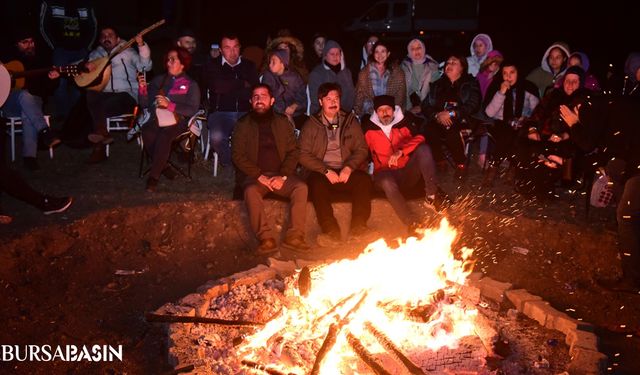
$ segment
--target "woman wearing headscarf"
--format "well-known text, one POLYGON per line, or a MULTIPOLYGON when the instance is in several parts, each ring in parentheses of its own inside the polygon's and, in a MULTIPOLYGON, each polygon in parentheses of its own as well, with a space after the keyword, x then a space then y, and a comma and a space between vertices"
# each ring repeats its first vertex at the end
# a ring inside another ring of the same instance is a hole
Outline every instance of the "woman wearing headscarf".
MULTIPOLYGON (((401 62, 401 67, 404 71, 407 89, 405 109, 410 111, 415 114, 421 114, 421 109, 420 104, 427 96, 429 92, 431 83, 440 78, 441 73, 438 69, 438 62, 433 59, 430 55, 426 54, 426 48, 424 43, 419 39, 412 39, 407 46, 407 57, 401 62)), ((403 105, 399 102, 398 105, 403 105)))
POLYGON ((481 33, 476 35, 472 40, 470 47, 470 51, 471 55, 467 57, 468 73, 475 77, 479 73, 482 62, 486 59, 489 52, 493 50, 493 46, 492 41, 489 35, 481 33))

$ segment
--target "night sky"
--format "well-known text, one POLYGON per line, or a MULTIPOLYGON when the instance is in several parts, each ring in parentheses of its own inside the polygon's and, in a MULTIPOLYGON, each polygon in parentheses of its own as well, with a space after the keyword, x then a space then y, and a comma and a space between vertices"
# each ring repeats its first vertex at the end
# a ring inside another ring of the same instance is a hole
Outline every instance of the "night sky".
MULTIPOLYGON (((619 68, 630 51, 640 51, 640 37, 634 26, 640 18, 631 12, 631 6, 620 0, 602 2, 597 6, 591 6, 585 1, 568 0, 508 1, 480 1, 479 29, 455 35, 444 43, 443 36, 436 33, 427 34, 427 52, 440 61, 452 53, 469 54, 469 43, 477 32, 486 32, 492 37, 495 48, 520 64, 522 69, 527 71, 539 65, 543 53, 550 44, 558 40, 566 41, 573 51, 585 51, 592 60, 592 70, 598 75, 604 75, 608 64, 612 63, 619 68)), ((341 27, 353 17, 363 14, 375 1, 369 0, 325 0, 317 2, 282 0, 278 1, 264 1, 144 0, 135 2, 123 0, 94 1, 99 22, 117 25, 127 39, 141 29, 164 17, 168 17, 170 22, 147 37, 156 49, 164 49, 178 29, 188 26, 196 31, 203 47, 220 38, 222 30, 235 31, 244 45, 254 44, 263 45, 266 37, 281 28, 288 28, 308 46, 313 32, 322 31, 340 42, 348 52, 346 56, 356 56, 363 36, 344 33, 341 27)), ((38 0, 2 1, 2 36, 6 39, 14 28, 25 23, 21 21, 27 13, 27 23, 37 21, 37 8, 38 0)), ((402 57, 405 53, 407 36, 396 41, 395 56, 402 57)), ((10 43, 3 42, 5 50, 10 43)))

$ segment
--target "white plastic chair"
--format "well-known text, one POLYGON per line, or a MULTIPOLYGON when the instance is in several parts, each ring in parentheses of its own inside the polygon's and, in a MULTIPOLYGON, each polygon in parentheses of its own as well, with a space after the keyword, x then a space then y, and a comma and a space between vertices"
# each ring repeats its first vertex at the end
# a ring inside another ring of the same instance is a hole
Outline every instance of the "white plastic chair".
MULTIPOLYGON (((134 119, 134 114, 123 114, 121 115, 114 116, 106 118, 106 129, 108 133, 112 131, 128 131, 130 128, 130 124, 134 119)), ((106 156, 109 157, 109 152, 110 146, 108 143, 106 146, 106 156)), ((140 137, 137 137, 137 141, 141 148, 143 146, 140 137)))
MULTIPOLYGON (((21 134, 23 131, 21 127, 22 125, 22 121, 21 117, 7 117, 7 124, 8 128, 7 130, 10 136, 11 150, 11 158, 12 162, 15 161, 15 138, 16 134, 21 134)), ((47 125, 50 129, 50 116, 45 114, 44 118, 47 125)), ((49 147, 49 153, 50 159, 53 159, 53 147, 49 147)))

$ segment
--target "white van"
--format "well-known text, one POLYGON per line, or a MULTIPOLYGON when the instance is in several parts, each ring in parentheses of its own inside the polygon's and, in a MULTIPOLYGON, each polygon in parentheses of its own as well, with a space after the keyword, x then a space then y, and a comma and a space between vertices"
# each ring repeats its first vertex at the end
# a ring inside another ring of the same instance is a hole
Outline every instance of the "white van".
POLYGON ((407 33, 422 34, 429 31, 459 31, 474 30, 478 28, 479 8, 479 0, 449 0, 445 1, 413 0, 380 0, 345 27, 346 31, 382 34, 407 33))

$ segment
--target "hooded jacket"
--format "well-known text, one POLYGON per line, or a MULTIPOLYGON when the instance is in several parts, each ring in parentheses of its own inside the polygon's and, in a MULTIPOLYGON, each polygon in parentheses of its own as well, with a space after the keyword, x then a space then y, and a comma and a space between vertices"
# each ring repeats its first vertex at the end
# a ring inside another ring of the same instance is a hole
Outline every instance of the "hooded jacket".
POLYGON ((380 171, 386 169, 400 169, 405 167, 410 158, 410 154, 421 144, 426 141, 423 135, 418 134, 418 127, 413 124, 410 117, 405 117, 400 106, 396 105, 395 108, 393 121, 388 125, 383 125, 380 120, 376 112, 363 122, 363 128, 364 134, 374 165, 374 171, 380 171), (398 165, 393 167, 389 167, 389 159, 397 150, 402 150, 403 155, 398 160, 398 165), (384 129, 389 128, 389 136, 386 135, 384 129))
POLYGON ((298 105, 293 117, 303 114, 306 110, 307 101, 306 86, 302 77, 294 70, 289 70, 289 62, 281 59, 286 70, 279 76, 267 69, 261 78, 261 82, 268 85, 271 89, 275 101, 273 106, 275 113, 284 114, 286 108, 294 103, 298 105))
POLYGON ((489 35, 481 33, 476 35, 471 42, 470 47, 470 56, 467 57, 468 69, 468 73, 475 77, 480 70, 480 66, 486 58, 488 53, 493 50, 493 46, 492 41, 489 35), (486 48, 485 54, 479 57, 475 55, 474 44, 477 40, 481 40, 485 42, 486 48))
MULTIPOLYGON (((125 92, 132 96, 137 102, 138 93, 137 71, 149 71, 152 67, 151 54, 149 46, 145 43, 142 47, 138 47, 138 51, 131 47, 124 50, 111 59, 111 66, 112 72, 108 83, 102 92, 110 92, 114 93, 125 92)), ((89 60, 93 60, 102 57, 110 55, 101 45, 89 54, 89 60)), ((127 43, 123 40, 114 48, 114 50, 127 43)))
MULTIPOLYGON (((573 52, 569 57, 570 60, 572 56, 577 56, 580 58, 582 67, 585 72, 584 82, 583 86, 588 89, 594 92, 599 93, 601 90, 600 84, 595 76, 589 72, 590 62, 589 58, 585 53, 581 52, 573 52)), ((564 79, 566 72, 562 74, 562 76, 557 79, 554 85, 554 88, 559 88, 563 86, 564 79)))
POLYGON ((552 70, 548 62, 549 55, 552 49, 558 48, 564 52, 568 60, 570 53, 569 46, 563 42, 556 42, 549 46, 543 55, 541 62, 541 65, 530 72, 526 79, 534 83, 538 87, 541 98, 546 93, 547 89, 552 87, 557 79, 563 74, 566 69, 566 60, 559 72, 555 73, 552 70))
POLYGON ((317 94, 319 86, 323 83, 328 82, 334 82, 340 84, 342 89, 341 102, 341 109, 346 112, 351 112, 355 99, 355 89, 351 72, 346 66, 344 60, 344 54, 339 44, 332 40, 328 40, 325 44, 323 51, 323 61, 315 67, 309 75, 308 92, 310 104, 309 115, 316 114, 320 108, 317 94), (342 57, 340 64, 340 70, 337 74, 326 64, 325 59, 328 51, 333 48, 340 48, 342 57))

